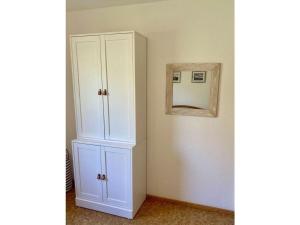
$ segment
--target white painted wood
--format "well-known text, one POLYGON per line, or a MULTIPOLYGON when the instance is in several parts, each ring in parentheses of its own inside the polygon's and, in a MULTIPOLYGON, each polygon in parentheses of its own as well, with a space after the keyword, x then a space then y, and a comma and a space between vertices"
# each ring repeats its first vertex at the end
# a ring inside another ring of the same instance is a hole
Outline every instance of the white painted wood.
POLYGON ((124 142, 118 142, 114 141, 100 140, 80 139, 76 139, 71 142, 73 143, 79 143, 86 144, 97 145, 101 145, 113 147, 129 149, 133 148, 136 144, 132 143, 124 142))
POLYGON ((100 146, 73 143, 73 152, 75 180, 76 196, 80 198, 92 201, 101 202, 102 200, 102 183, 97 178, 97 174, 101 174, 101 164, 100 146))
POLYGON ((103 35, 116 34, 139 34, 141 37, 142 35, 135 31, 131 30, 127 30, 127 31, 110 32, 94 33, 87 33, 79 34, 81 33, 77 34, 72 34, 71 37, 78 37, 93 36, 99 36, 103 35))
POLYGON ((77 127, 77 139, 72 141, 75 185, 76 189, 76 205, 129 218, 133 218, 146 196, 146 62, 146 40, 143 36, 131 31, 126 32, 104 33, 105 34, 71 35, 74 95, 77 127), (109 95, 98 95, 98 89, 107 90, 109 95), (98 174, 107 175, 105 180, 96 179, 98 174))
POLYGON ((134 216, 146 198, 146 176, 147 178, 146 170, 146 166, 147 162, 146 157, 146 140, 143 140, 145 141, 139 143, 133 148, 132 153, 132 172, 131 170, 132 175, 133 205, 133 214, 134 216))
POLYGON ((102 88, 101 75, 100 48, 100 39, 96 36, 88 36, 84 37, 73 37, 71 42, 72 46, 73 78, 74 94, 76 113, 76 118, 77 134, 78 138, 103 139, 104 135, 103 110, 103 105, 102 96, 97 95, 98 90, 102 88))
POLYGON ((135 73, 135 88, 136 92, 135 96, 136 124, 136 143, 143 142, 146 138, 146 127, 147 119, 146 115, 147 107, 147 77, 146 75, 147 71, 146 64, 147 48, 146 38, 139 34, 135 32, 134 37, 135 46, 134 47, 135 59, 134 63, 135 73))
POLYGON ((110 34, 101 36, 101 50, 103 87, 108 91, 108 95, 103 97, 104 103, 105 125, 105 139, 110 140, 133 142, 135 141, 135 125, 134 92, 133 59, 133 34, 110 34))
POLYGON ((131 209, 128 209, 120 207, 109 205, 102 203, 90 201, 83 199, 77 198, 76 196, 76 205, 82 207, 90 209, 107 213, 123 217, 130 219, 133 219, 135 214, 133 212, 131 209))
POLYGON ((126 32, 107 33, 103 34, 75 35, 71 36, 74 94, 76 113, 77 135, 78 139, 93 140, 100 140, 119 141, 135 143, 146 138, 146 39, 141 35, 135 32, 128 31, 126 32), (109 91, 107 96, 97 94, 99 89, 109 91))
POLYGON ((105 174, 106 178, 102 183, 103 185, 103 203, 111 205, 120 206, 124 207, 129 208, 131 204, 131 190, 130 192, 131 184, 131 177, 130 173, 131 169, 130 150, 126 149, 116 148, 106 146, 102 146, 101 153, 102 170, 102 174, 105 174))
POLYGON ((133 218, 146 197, 146 141, 140 143, 130 148, 118 148, 109 146, 102 141, 101 146, 99 142, 93 142, 93 144, 88 144, 83 141, 78 139, 79 140, 73 140, 73 150, 76 187, 76 205, 88 208, 110 213, 128 218, 133 218), (106 180, 102 181, 97 180, 95 176, 89 174, 98 174, 98 173, 106 175, 106 180), (84 189, 80 186, 84 181, 84 189), (94 182, 95 178, 98 182, 94 182))

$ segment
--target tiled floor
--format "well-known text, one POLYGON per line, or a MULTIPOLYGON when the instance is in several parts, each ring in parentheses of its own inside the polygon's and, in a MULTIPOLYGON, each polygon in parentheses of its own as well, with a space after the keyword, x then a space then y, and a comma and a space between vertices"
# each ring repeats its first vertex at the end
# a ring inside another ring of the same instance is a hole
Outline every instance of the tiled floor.
POLYGON ((75 206, 75 195, 74 191, 69 191, 66 196, 66 205, 67 225, 165 225, 163 224, 170 225, 234 225, 234 220, 233 215, 223 214, 222 213, 206 211, 201 209, 176 203, 172 203, 154 198, 147 199, 142 206, 133 220, 130 220, 108 214, 86 209, 75 206))

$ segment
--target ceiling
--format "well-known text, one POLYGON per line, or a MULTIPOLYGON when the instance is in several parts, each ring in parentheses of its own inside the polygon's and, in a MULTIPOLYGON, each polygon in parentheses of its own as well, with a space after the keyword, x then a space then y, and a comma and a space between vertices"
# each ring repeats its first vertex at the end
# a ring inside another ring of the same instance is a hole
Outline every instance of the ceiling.
POLYGON ((99 8, 115 6, 126 5, 143 3, 160 1, 164 1, 162 0, 66 0, 67 11, 79 10, 88 9, 99 8))

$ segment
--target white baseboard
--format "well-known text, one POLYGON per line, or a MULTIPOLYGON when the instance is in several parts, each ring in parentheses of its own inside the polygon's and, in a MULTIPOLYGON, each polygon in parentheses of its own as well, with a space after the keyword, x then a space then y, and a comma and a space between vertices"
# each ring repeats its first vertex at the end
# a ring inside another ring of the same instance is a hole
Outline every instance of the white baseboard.
POLYGON ((111 206, 99 203, 76 198, 76 204, 77 206, 86 208, 90 209, 107 213, 111 214, 116 215, 130 219, 133 219, 134 215, 132 210, 122 208, 118 207, 111 206))

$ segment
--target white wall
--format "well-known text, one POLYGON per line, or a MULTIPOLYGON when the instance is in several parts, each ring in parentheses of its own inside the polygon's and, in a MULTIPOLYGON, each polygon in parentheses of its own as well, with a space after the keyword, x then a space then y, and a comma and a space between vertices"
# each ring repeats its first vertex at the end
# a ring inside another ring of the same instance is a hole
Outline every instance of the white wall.
MULTIPOLYGON (((233 93, 234 88, 233 61, 233 0, 171 0, 151 3, 71 12, 67 13, 67 33, 84 33, 129 30, 135 30, 148 37, 148 71, 147 124, 148 141, 147 148, 147 190, 149 194, 227 209, 234 209, 234 178, 233 93), (167 63, 180 63, 183 62, 222 62, 222 68, 220 90, 219 116, 216 118, 165 115, 165 68, 167 63)), ((67 138, 74 137, 73 103, 69 103, 67 110, 68 115, 67 124, 69 134, 67 138)), ((67 102, 72 102, 71 85, 68 84, 67 102)), ((71 82, 70 63, 68 58, 67 83, 71 82)))

